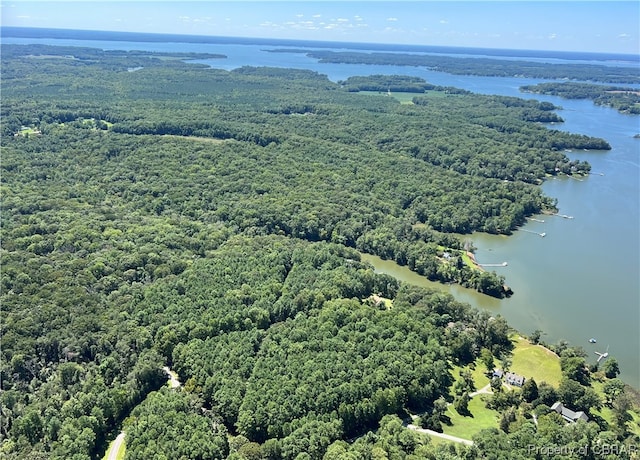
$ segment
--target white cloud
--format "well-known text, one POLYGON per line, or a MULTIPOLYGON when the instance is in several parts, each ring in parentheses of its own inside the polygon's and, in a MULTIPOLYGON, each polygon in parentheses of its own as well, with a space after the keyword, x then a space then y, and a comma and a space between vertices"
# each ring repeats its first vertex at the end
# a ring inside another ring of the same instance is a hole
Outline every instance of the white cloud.
POLYGON ((341 23, 349 22, 349 19, 343 18, 339 18, 338 17, 337 22, 343 22, 341 23))
POLYGON ((323 16, 320 14, 316 14, 311 17, 315 18, 319 18, 323 16))
POLYGON ((398 21, 398 18, 394 17, 391 17, 387 18, 387 21, 389 21, 393 22, 398 21))
POLYGON ((555 40, 557 38, 557 34, 556 33, 552 33, 548 35, 548 39, 551 40, 555 40))
POLYGON ((441 24, 449 24, 449 21, 447 20, 443 20, 445 19, 441 20, 438 22, 441 24))

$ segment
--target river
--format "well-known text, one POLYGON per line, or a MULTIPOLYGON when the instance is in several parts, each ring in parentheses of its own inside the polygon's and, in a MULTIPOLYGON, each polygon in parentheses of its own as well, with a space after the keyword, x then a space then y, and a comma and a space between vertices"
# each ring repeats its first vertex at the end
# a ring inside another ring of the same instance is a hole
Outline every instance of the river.
MULTIPOLYGON (((573 101, 551 96, 529 95, 518 92, 520 86, 542 82, 534 79, 464 76, 446 74, 415 67, 322 64, 302 54, 265 52, 274 46, 223 44, 124 42, 46 39, 23 39, 3 37, 3 43, 39 43, 96 47, 106 49, 140 49, 154 51, 203 52, 225 54, 227 59, 196 61, 214 67, 228 70, 245 65, 292 67, 315 70, 336 81, 355 75, 400 74, 419 76, 434 84, 462 88, 478 93, 525 97, 548 101, 564 108, 558 112, 566 121, 551 128, 605 138, 614 148, 608 152, 568 152, 568 157, 589 160, 594 174, 584 179, 560 178, 548 180, 542 187, 545 193, 558 199, 560 214, 572 215, 573 219, 549 216, 537 216, 542 222, 530 221, 523 229, 508 237, 475 233, 471 236, 479 263, 508 262, 508 266, 494 269, 504 276, 515 293, 510 299, 497 300, 457 286, 436 285, 461 300, 504 316, 512 326, 526 334, 538 329, 544 331, 543 340, 553 344, 561 340, 586 348, 590 361, 595 361, 595 351, 607 351, 619 362, 623 380, 640 389, 640 140, 632 137, 640 132, 640 117, 623 115, 611 109, 596 106, 589 101, 573 101), (587 342, 592 336, 597 339, 596 345, 587 342), (546 233, 544 238, 529 232, 546 233)), ((416 284, 434 285, 424 278, 389 261, 370 256, 364 256, 378 270, 416 284)))

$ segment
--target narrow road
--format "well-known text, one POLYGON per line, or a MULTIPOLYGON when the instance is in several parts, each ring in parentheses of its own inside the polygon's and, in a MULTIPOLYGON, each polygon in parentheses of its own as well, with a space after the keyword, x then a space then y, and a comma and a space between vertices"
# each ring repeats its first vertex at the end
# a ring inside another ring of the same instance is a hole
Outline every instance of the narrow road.
MULTIPOLYGON (((117 460, 117 455, 120 448, 124 441, 125 437, 125 432, 121 431, 111 444, 109 454, 104 460, 117 460)), ((165 366, 163 370, 168 376, 169 380, 169 384, 172 389, 176 389, 181 387, 181 383, 178 379, 176 374, 169 368, 165 366)))
POLYGON ((181 383, 178 379, 176 374, 167 367, 166 366, 162 368, 168 376, 169 378, 169 384, 172 389, 180 388, 181 384, 181 383))
POLYGON ((479 394, 492 394, 491 388, 490 384, 487 384, 487 385, 479 390, 476 391, 469 394, 469 397, 473 397, 479 394))
POLYGON ((473 445, 473 441, 465 439, 460 438, 431 430, 421 428, 410 423, 407 427, 408 428, 415 431, 444 439, 455 442, 461 443, 467 445, 473 445))
POLYGON ((124 441, 125 437, 125 432, 120 432, 111 445, 110 452, 106 460, 117 460, 117 456, 121 446, 124 441))

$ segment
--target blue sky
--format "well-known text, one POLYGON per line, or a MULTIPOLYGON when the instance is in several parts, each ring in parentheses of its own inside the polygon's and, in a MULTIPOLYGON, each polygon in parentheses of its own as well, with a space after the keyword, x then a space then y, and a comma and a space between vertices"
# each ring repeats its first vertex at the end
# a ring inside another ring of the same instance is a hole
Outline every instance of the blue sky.
POLYGON ((242 1, 135 1, 12 1, 1 0, 2 26, 19 26, 208 35, 410 44, 546 50, 607 52, 640 54, 640 4, 637 0, 617 2, 609 1, 412 1, 400 2, 378 1, 242 1))

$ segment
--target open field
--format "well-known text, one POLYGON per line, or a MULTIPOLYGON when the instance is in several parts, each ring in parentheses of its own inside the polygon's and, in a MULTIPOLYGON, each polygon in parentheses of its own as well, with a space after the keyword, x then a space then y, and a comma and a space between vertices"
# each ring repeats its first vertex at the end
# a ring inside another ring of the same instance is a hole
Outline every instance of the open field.
MULTIPOLYGON (((390 96, 396 99, 402 104, 412 104, 413 97, 419 96, 423 96, 425 93, 401 92, 391 92, 390 96)), ((359 94, 363 94, 384 96, 388 96, 387 92, 367 91, 360 91, 359 94)))
POLYGON ((544 381, 556 387, 560 384, 561 377, 560 360, 556 354, 542 346, 529 343, 527 339, 517 336, 512 339, 515 347, 513 351, 512 363, 510 371, 523 376, 528 379, 534 378, 537 383, 544 381))
POLYGON ((481 430, 498 426, 498 412, 486 408, 483 399, 484 395, 478 395, 471 399, 468 406, 471 416, 462 416, 454 409, 453 405, 448 406, 446 414, 451 419, 452 425, 450 426, 443 423, 442 425, 444 433, 465 439, 470 439, 481 430))
MULTIPOLYGON (((629 431, 633 433, 637 436, 640 436, 640 414, 634 411, 629 411, 633 419, 628 423, 629 431)), ((614 423, 614 415, 612 409, 604 406, 599 410, 592 410, 593 413, 601 417, 605 420, 611 425, 615 424, 614 423)), ((594 390, 599 394, 603 401, 605 400, 603 389, 604 383, 596 380, 592 380, 591 385, 594 390)))

